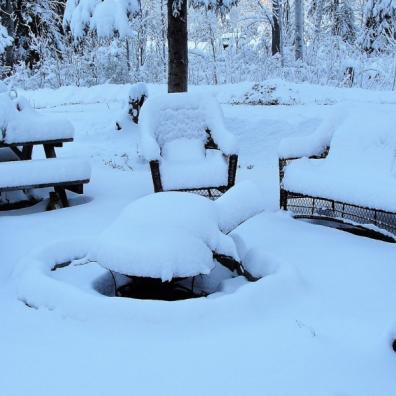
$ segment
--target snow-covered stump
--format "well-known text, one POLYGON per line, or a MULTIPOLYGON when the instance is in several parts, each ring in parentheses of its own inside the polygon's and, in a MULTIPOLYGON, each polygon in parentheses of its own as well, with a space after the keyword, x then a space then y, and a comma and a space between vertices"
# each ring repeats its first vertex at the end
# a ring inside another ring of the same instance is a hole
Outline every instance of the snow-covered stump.
POLYGON ((150 98, 145 105, 141 113, 140 132, 140 151, 145 160, 149 162, 153 182, 154 192, 171 191, 184 191, 195 192, 213 199, 221 195, 235 184, 238 159, 238 152, 236 140, 233 134, 226 129, 221 108, 215 98, 209 95, 200 95, 188 93, 170 94, 150 98))
POLYGON ((148 91, 147 87, 145 83, 136 83, 130 87, 128 94, 128 99, 127 103, 121 113, 118 120, 116 122, 116 129, 120 130, 124 129, 126 124, 131 121, 135 124, 139 124, 139 116, 143 105, 148 97, 148 91))

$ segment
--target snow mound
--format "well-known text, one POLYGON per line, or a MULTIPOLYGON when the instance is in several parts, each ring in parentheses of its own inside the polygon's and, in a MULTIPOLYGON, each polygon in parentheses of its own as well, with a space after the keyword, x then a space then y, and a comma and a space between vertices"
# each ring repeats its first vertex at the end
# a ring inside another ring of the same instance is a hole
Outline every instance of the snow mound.
POLYGON ((230 98, 230 103, 233 104, 258 105, 291 105, 300 104, 300 102, 297 91, 290 87, 290 84, 283 81, 278 80, 274 81, 268 81, 261 83, 256 83, 247 89, 244 93, 236 95, 230 98))
POLYGON ((129 100, 138 100, 144 96, 147 98, 149 96, 148 93, 147 85, 143 82, 138 82, 138 83, 131 85, 131 86, 128 93, 129 100))
POLYGON ((164 281, 177 277, 183 277, 209 273, 214 266, 213 257, 213 252, 229 256, 238 259, 238 255, 232 239, 220 231, 217 216, 216 207, 212 201, 201 196, 189 193, 165 192, 150 195, 137 200, 128 206, 110 227, 102 233, 89 255, 91 261, 95 261, 104 267, 113 271, 128 275, 160 278, 164 281))
POLYGON ((93 263, 87 263, 85 258, 94 243, 91 238, 81 238, 54 242, 50 245, 42 247, 32 252, 18 263, 13 275, 16 282, 16 293, 18 299, 31 307, 55 311, 63 316, 83 320, 96 320, 101 321, 116 320, 117 322, 143 320, 154 320, 160 323, 172 323, 173 327, 179 321, 185 323, 186 319, 199 324, 204 317, 212 323, 219 320, 228 320, 231 311, 245 312, 250 309, 273 312, 278 309, 286 288, 288 292, 286 301, 294 300, 292 290, 296 289, 296 297, 300 295, 299 282, 292 273, 283 267, 263 280, 252 283, 242 282, 238 279, 227 281, 221 286, 221 291, 213 294, 207 298, 190 299, 175 302, 131 299, 105 296, 96 289, 96 285, 102 281, 107 272, 93 263), (62 272, 64 263, 70 263, 75 269, 72 281, 57 274, 62 272), (57 264, 60 269, 54 270, 57 264), (73 279, 80 276, 80 279, 73 279))
POLYGON ((375 209, 382 209, 388 211, 396 211, 396 172, 395 163, 396 141, 395 127, 396 123, 396 115, 383 110, 377 106, 371 106, 352 112, 337 129, 331 142, 329 155, 323 160, 311 160, 304 158, 294 161, 286 167, 283 183, 285 189, 310 195, 329 198, 375 209))
POLYGON ((213 96, 209 95, 186 93, 174 93, 176 94, 159 95, 148 99, 141 112, 140 121, 141 149, 143 156, 148 160, 160 160, 162 147, 167 143, 176 139, 185 138, 199 140, 203 146, 207 139, 206 129, 208 128, 211 132, 212 138, 224 154, 235 154, 237 150, 235 137, 225 128, 222 110, 218 102, 213 96))
POLYGON ((243 222, 252 217, 265 210, 265 200, 262 193, 256 184, 250 181, 245 181, 237 184, 220 197, 214 203, 218 211, 220 228, 223 232, 227 233, 234 229, 243 222))
POLYGON ((159 278, 163 281, 169 281, 175 278, 191 277, 201 274, 209 274, 214 267, 213 255, 211 250, 202 240, 180 228, 165 226, 154 228, 150 226, 137 226, 129 222, 118 222, 116 226, 110 227, 102 238, 95 253, 90 255, 90 260, 100 263, 103 267, 124 275, 159 278))

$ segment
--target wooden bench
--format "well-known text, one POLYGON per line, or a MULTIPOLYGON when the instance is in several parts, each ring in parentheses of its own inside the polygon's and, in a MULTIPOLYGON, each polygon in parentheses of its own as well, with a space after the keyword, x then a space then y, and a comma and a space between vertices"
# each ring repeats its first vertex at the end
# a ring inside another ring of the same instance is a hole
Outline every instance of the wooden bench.
POLYGON ((0 192, 17 191, 21 190, 26 191, 33 189, 37 189, 53 187, 55 192, 50 193, 50 201, 47 209, 57 207, 68 207, 69 205, 66 190, 79 194, 83 194, 83 185, 90 181, 90 166, 84 161, 69 159, 58 159, 12 161, 0 163, 0 192))

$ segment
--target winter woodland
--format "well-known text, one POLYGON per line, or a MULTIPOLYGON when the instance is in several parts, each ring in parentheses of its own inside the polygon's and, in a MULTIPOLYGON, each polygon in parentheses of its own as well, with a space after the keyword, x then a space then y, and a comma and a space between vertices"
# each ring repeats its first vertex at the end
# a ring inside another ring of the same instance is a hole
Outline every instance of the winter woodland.
POLYGON ((0 396, 396 396, 396 0, 0 0, 0 396))
MULTIPOLYGON (((303 81, 340 87, 349 86, 378 89, 394 89, 396 68, 395 54, 395 15, 396 4, 393 0, 241 0, 234 7, 231 1, 222 1, 222 13, 215 7, 206 7, 211 1, 191 1, 188 13, 188 77, 191 84, 212 84, 235 83, 247 80, 258 81, 269 78, 281 78, 296 82, 303 81)), ((1 0, 0 50, 3 54, 2 73, 12 84, 28 89, 69 85, 90 86, 107 82, 120 83, 143 81, 155 83, 167 82, 167 5, 165 0, 111 0, 99 1, 1 0)))

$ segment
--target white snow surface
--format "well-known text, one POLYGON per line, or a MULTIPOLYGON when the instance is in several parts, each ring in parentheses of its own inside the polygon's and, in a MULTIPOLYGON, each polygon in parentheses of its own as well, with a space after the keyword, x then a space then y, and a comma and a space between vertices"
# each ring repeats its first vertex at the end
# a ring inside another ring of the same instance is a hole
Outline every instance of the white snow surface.
POLYGON ((53 159, 40 159, 21 161, 0 162, 0 187, 13 187, 28 186, 42 184, 88 180, 90 179, 91 171, 89 163, 78 159, 57 158, 53 159))
POLYGON ((211 200, 191 193, 163 192, 144 197, 130 204, 115 221, 99 238, 89 255, 89 259, 97 262, 104 267, 113 271, 128 275, 161 278, 163 282, 178 277, 194 276, 200 274, 208 274, 214 267, 212 251, 239 259, 231 238, 220 231, 218 221, 217 208, 211 200))
POLYGON ((44 115, 37 112, 23 96, 13 100, 9 97, 8 91, 0 94, 0 124, 2 132, 2 140, 7 144, 51 140, 74 138, 74 128, 70 122, 58 116, 50 115, 44 115))
MULTIPOLYGON (((71 208, 45 212, 45 201, 32 208, 0 213, 0 394, 8 396, 68 396, 72 395, 97 396, 129 393, 171 396, 186 395, 231 395, 312 396, 357 395, 393 396, 396 392, 396 359, 390 345, 395 334, 395 245, 348 234, 337 230, 294 220, 286 214, 276 213, 279 203, 278 148, 281 139, 311 134, 330 114, 333 106, 319 103, 376 104, 389 114, 395 113, 396 93, 321 87, 304 84, 290 84, 303 98, 297 106, 222 106, 226 126, 236 138, 239 148, 238 184, 246 180, 254 182, 262 192, 266 212, 253 217, 231 233, 233 247, 250 271, 265 278, 255 283, 247 283, 239 277, 222 283, 210 298, 171 302, 110 298, 98 292, 106 272, 100 265, 77 262, 52 272, 53 265, 84 257, 97 239, 132 202, 153 192, 147 163, 142 163, 137 154, 137 130, 120 133, 114 132, 114 114, 121 110, 121 99, 127 96, 129 86, 110 85, 88 88, 66 87, 56 90, 22 92, 42 114, 55 114, 69 120, 75 128, 75 142, 57 150, 57 155, 90 161, 93 172, 84 196, 70 196, 71 208)), ((215 93, 222 103, 227 103, 232 94, 241 96, 245 91, 243 84, 212 87, 190 87, 193 92, 215 93)), ((166 87, 150 85, 149 95, 165 92, 166 87)), ((42 151, 33 151, 35 159, 44 158, 42 151)))
POLYGON ((323 160, 311 160, 304 158, 294 161, 286 167, 283 185, 288 190, 310 195, 328 198, 372 208, 390 211, 396 211, 396 168, 395 164, 396 146, 396 136, 395 131, 396 115, 387 109, 373 105, 353 110, 337 129, 331 142, 329 156, 323 160))
POLYGON ((204 146, 207 138, 206 128, 210 129, 212 137, 219 148, 224 154, 237 154, 237 145, 234 137, 226 128, 224 124, 222 109, 216 99, 211 94, 207 95, 191 93, 174 93, 176 94, 157 95, 148 99, 142 109, 140 117, 140 124, 141 148, 144 158, 148 160, 161 160, 161 148, 167 143, 173 140, 183 138, 200 140, 204 146))
POLYGON ((283 159, 291 158, 308 157, 322 154, 326 148, 330 146, 331 140, 335 131, 347 116, 349 106, 341 105, 335 105, 330 113, 313 132, 307 135, 299 136, 294 137, 294 136, 281 140, 278 151, 279 157, 283 159))
POLYGON ((215 201, 215 205, 217 208, 220 228, 223 232, 228 233, 234 229, 239 225, 250 218, 264 211, 266 207, 263 193, 255 183, 251 181, 243 181, 233 187, 215 201))
MULTIPOLYGON (((220 151, 216 150, 208 150, 204 151, 202 145, 198 143, 199 144, 192 148, 191 141, 187 142, 189 143, 177 145, 179 150, 169 150, 169 145, 167 151, 171 151, 174 156, 171 160, 169 155, 166 159, 161 161, 160 168, 162 185, 165 190, 197 188, 227 186, 228 182, 228 161, 220 151), (201 153, 203 158, 199 159, 201 153)), ((172 149, 176 148, 174 144, 172 149)))

